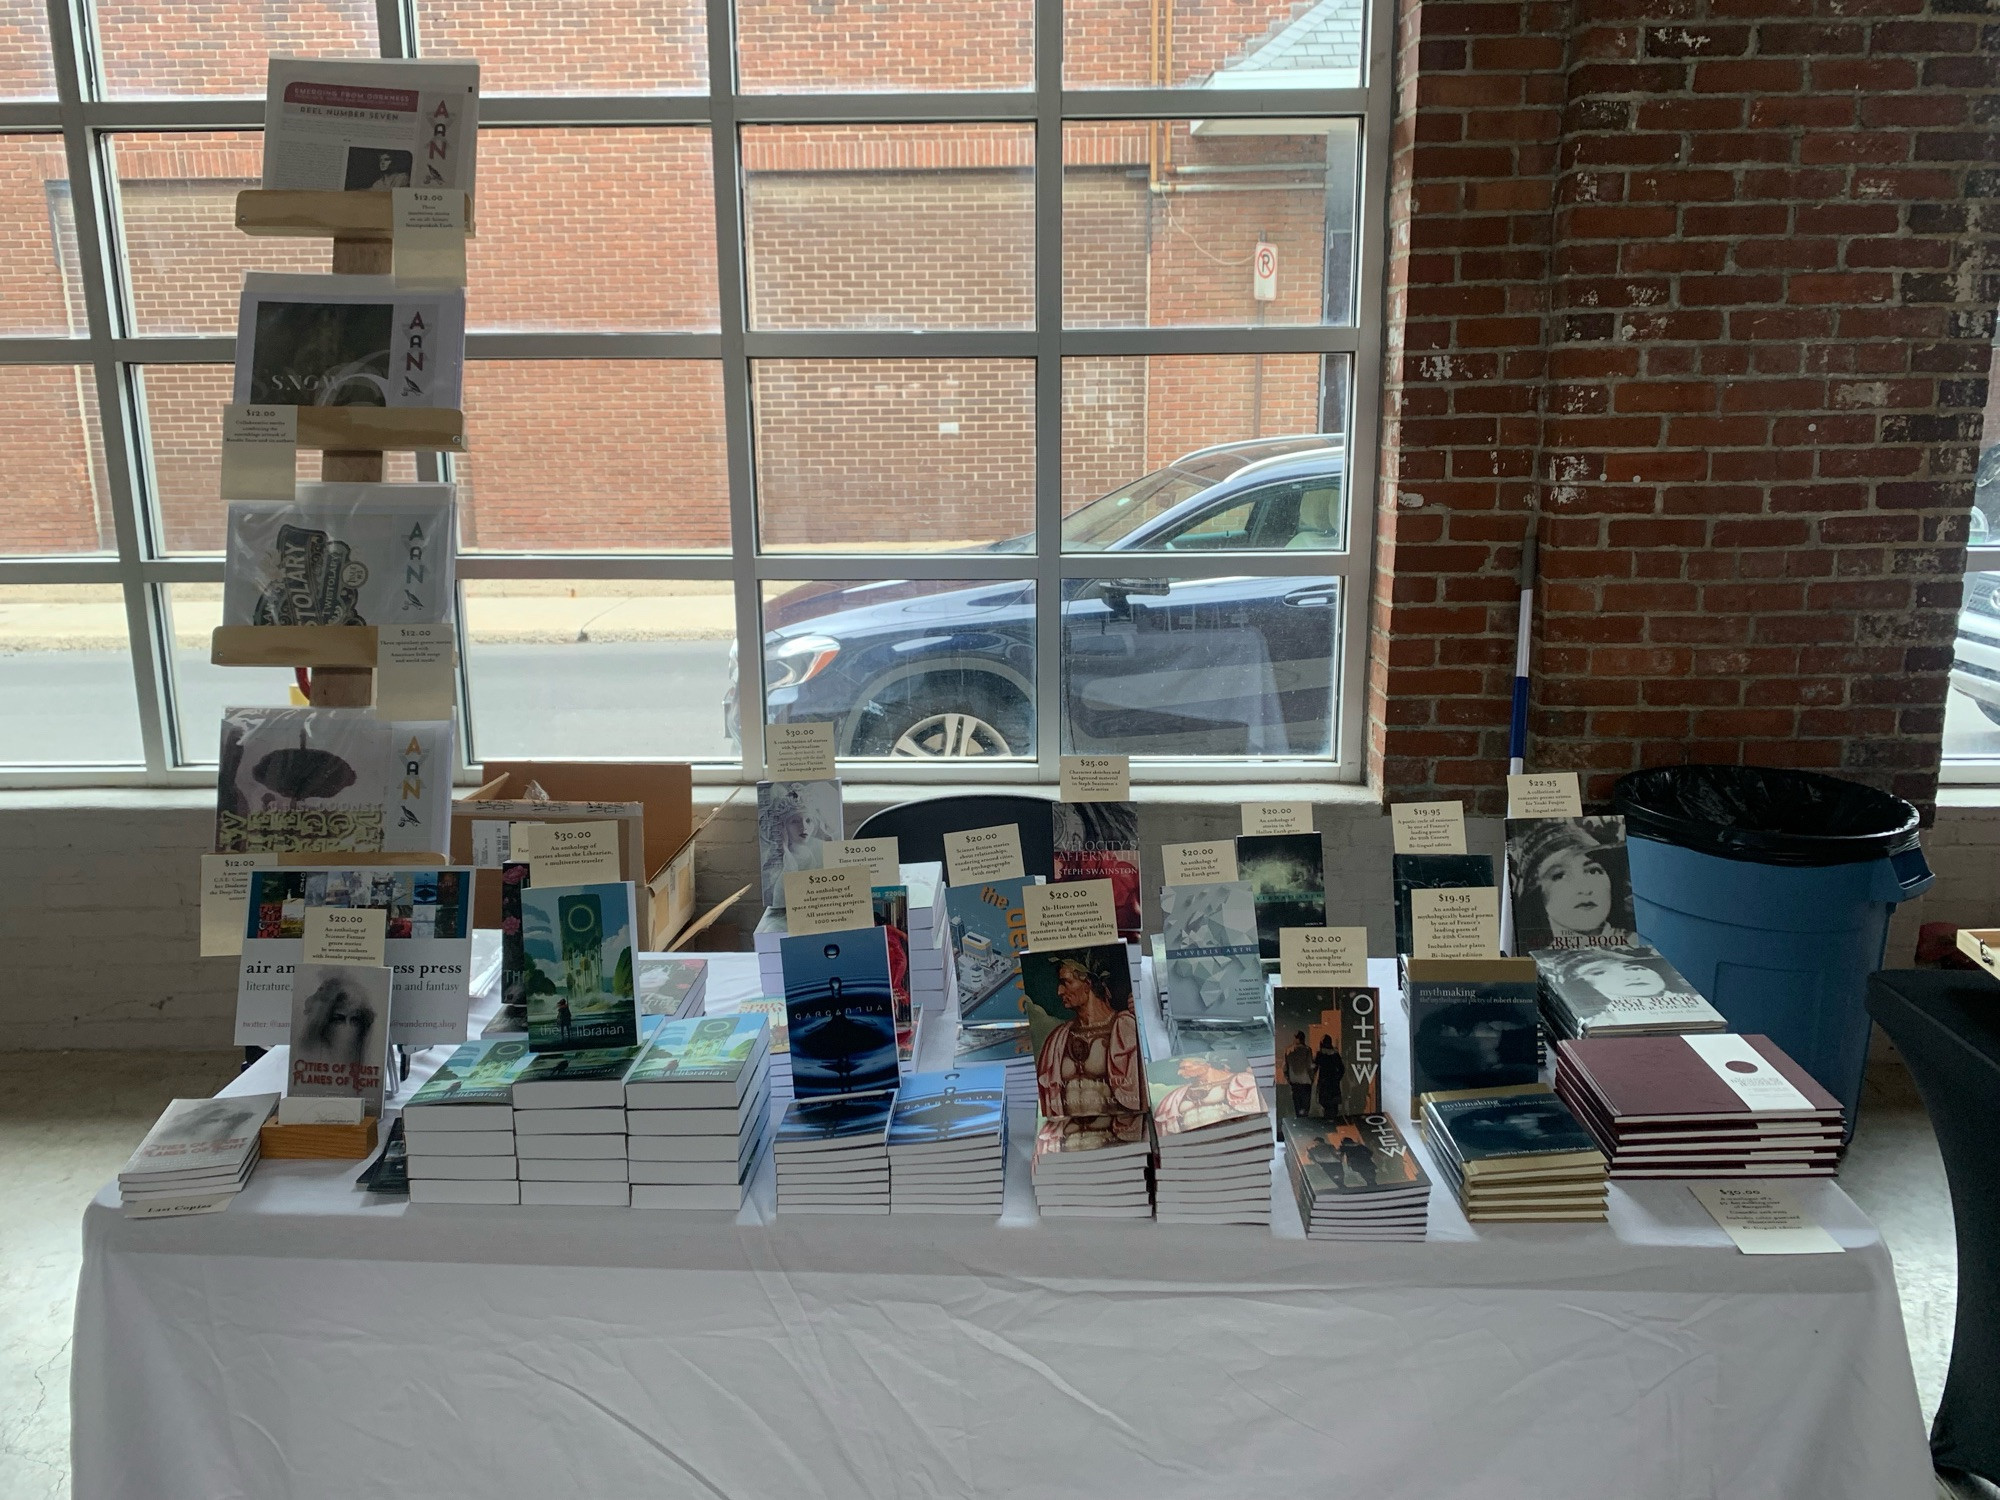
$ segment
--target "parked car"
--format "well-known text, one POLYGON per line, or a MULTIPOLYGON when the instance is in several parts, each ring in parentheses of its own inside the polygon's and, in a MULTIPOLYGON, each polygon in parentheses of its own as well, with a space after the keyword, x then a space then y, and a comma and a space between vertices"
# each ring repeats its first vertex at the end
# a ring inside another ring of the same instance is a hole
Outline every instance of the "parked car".
MULTIPOLYGON (((1167 754, 1314 754, 1329 750, 1339 639, 1338 581, 1330 577, 1246 575, 1202 579, 1112 578, 1069 581, 1062 604, 1065 751, 1167 754)), ((871 581, 804 584, 766 603, 765 668, 770 717, 777 722, 833 721, 840 754, 856 756, 1019 756, 1033 753, 1035 652, 1033 586, 1024 582, 871 581)), ((1338 439, 1308 435, 1201 448, 1080 508, 1061 523, 1065 550, 1154 554, 1326 550, 1343 545, 1344 448, 1338 439)), ((738 690, 734 655, 724 714, 732 740, 737 734, 738 690)), ((1032 536, 1004 539, 983 550, 995 553, 1032 551, 1032 536)))

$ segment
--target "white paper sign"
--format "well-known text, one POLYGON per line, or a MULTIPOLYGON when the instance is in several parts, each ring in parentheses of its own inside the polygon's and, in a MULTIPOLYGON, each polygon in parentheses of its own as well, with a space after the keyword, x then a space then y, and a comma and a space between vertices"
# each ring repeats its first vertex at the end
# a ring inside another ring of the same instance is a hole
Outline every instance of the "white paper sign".
POLYGON ((1025 886, 1022 891, 1028 949, 1034 951, 1080 947, 1119 941, 1112 884, 1108 878, 1025 886))
POLYGON ((379 626, 375 686, 375 711, 379 719, 394 722, 448 720, 453 718, 456 698, 456 658, 453 626, 449 622, 425 624, 394 624, 379 626))
POLYGON ((511 823, 501 820, 471 820, 472 863, 476 869, 498 869, 511 860, 511 823))
POLYGON ((1163 883, 1170 886, 1178 885, 1235 882, 1238 878, 1238 864, 1234 840, 1217 841, 1162 846, 1163 883))
POLYGON ((1787 1191, 1772 1182, 1699 1182, 1689 1184, 1690 1191, 1745 1255, 1789 1255, 1842 1253, 1844 1249, 1824 1227, 1811 1220, 1787 1191))
POLYGON ((1423 959, 1484 959, 1498 956, 1498 891, 1493 887, 1454 889, 1419 889, 1410 891, 1413 934, 1413 957, 1423 959))
POLYGON ((1391 808, 1393 852, 1399 854, 1465 854, 1467 850, 1462 802, 1454 801, 1394 804, 1391 808))
POLYGON ((239 956, 242 950, 251 870, 276 866, 275 854, 207 854, 201 855, 200 956, 239 956))
POLYGON ((1129 757, 1121 755, 1065 756, 1060 757, 1059 790, 1060 800, 1072 803, 1130 801, 1129 757))
POLYGON ((1740 1034, 1683 1034, 1682 1039, 1753 1113, 1805 1113, 1813 1111, 1812 1103, 1740 1034))
POLYGON ((1508 775, 1508 817, 1518 819, 1551 818, 1573 818, 1583 816, 1579 778, 1575 771, 1547 773, 1517 773, 1508 775))
POLYGON ((1246 835, 1309 833, 1314 831, 1312 804, 1308 802, 1247 802, 1241 804, 1242 832, 1246 835))
POLYGON ((766 779, 796 781, 829 780, 836 776, 834 725, 829 721, 769 724, 765 730, 766 779))
POLYGON ((466 193, 460 189, 392 188, 392 277, 401 286, 435 288, 464 287, 467 282, 466 243, 466 193))
POLYGON ((876 886, 893 886, 901 883, 898 840, 892 837, 866 840, 850 840, 827 844, 824 864, 829 867, 860 866, 869 869, 872 884, 876 886))
POLYGON ((1287 986, 1322 986, 1367 987, 1368 936, 1366 927, 1340 927, 1336 928, 1280 928, 1279 935, 1281 983, 1287 986))
POLYGON ((288 1095, 280 1099, 277 1112, 277 1122, 281 1125, 360 1125, 365 1118, 366 1100, 360 1097, 302 1097, 288 1095))
POLYGON ((616 883, 625 879, 619 851, 618 823, 614 821, 588 821, 557 823, 519 821, 511 826, 512 859, 531 864, 530 881, 538 886, 616 883))
POLYGON ((306 907, 302 920, 302 962, 308 964, 360 964, 375 967, 384 967, 387 911, 379 907, 319 907, 306 907))
POLYGON ((223 500, 268 499, 296 499, 297 406, 227 405, 224 410, 220 487, 223 500))
POLYGON ((980 829, 946 833, 943 838, 949 884, 955 886, 1020 877, 1025 874, 1018 825, 1002 824, 980 829))
POLYGON ((874 926, 874 916, 870 869, 859 864, 816 870, 784 872, 786 935, 797 936, 829 932, 845 932, 874 926))

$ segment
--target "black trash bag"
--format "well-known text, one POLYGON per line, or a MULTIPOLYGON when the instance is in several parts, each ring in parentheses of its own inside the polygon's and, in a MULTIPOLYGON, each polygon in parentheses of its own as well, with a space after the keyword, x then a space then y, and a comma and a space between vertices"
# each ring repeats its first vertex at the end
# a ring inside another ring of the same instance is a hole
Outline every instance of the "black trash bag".
POLYGON ((1775 768, 1707 764, 1662 767, 1627 774, 1614 787, 1613 808, 1626 819, 1626 833, 1715 856, 1777 866, 1820 867, 1891 858, 1918 846, 1919 811, 1911 803, 1870 787, 1813 772, 1775 768))

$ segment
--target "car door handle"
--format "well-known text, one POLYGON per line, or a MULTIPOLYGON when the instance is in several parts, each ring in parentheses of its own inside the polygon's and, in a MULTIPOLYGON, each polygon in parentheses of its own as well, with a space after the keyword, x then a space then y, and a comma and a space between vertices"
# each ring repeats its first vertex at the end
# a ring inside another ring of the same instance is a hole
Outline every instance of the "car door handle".
POLYGON ((1323 609, 1332 607, 1338 596, 1338 584, 1328 583, 1297 589, 1283 596, 1282 602, 1290 607, 1323 609))

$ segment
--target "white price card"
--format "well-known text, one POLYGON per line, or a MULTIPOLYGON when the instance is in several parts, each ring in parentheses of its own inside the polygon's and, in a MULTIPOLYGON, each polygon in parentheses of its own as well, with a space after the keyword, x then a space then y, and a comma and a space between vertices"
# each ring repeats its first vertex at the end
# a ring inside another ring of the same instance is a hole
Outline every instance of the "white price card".
POLYGON ((277 1123, 282 1126, 303 1125, 360 1125, 365 1118, 365 1100, 359 1097, 342 1098, 287 1095, 280 1099, 277 1112, 277 1123))
POLYGON ((503 820, 479 819, 471 821, 472 864, 478 869, 499 869, 512 859, 512 824, 503 820))
POLYGON ((1059 794, 1062 801, 1072 803, 1099 802, 1122 802, 1130 800, 1129 757, 1123 755, 1067 756, 1060 757, 1059 794))
POLYGON ((1368 936, 1366 927, 1339 927, 1335 928, 1281 928, 1279 934, 1281 984, 1287 986, 1367 987, 1368 936))
POLYGON ((786 934, 792 936, 851 931, 875 926, 870 870, 859 864, 816 870, 784 872, 786 934))
POLYGON ((1498 890, 1490 887, 1452 889, 1422 889, 1410 891, 1413 933, 1413 957, 1421 959, 1481 959, 1498 957, 1498 890))
POLYGON ((1794 1255, 1843 1253, 1844 1247, 1822 1226, 1810 1219, 1789 1192, 1773 1182, 1700 1182, 1688 1184, 1691 1192, 1745 1255, 1794 1255))
POLYGON ((943 838, 949 884, 955 886, 1020 877, 1025 873, 1018 825, 1002 824, 974 830, 946 833, 943 838))
POLYGON ((309 907, 303 912, 301 961, 308 964, 360 964, 381 967, 384 963, 387 912, 385 908, 309 907))
POLYGON ((1393 850, 1397 854, 1463 854, 1467 853, 1463 806, 1460 801, 1395 804, 1391 805, 1393 850))
POLYGON ((449 622, 425 624, 395 624, 379 626, 375 686, 375 712, 379 719, 392 722, 450 720, 454 715, 456 695, 456 658, 453 626, 449 622))
POLYGON ((458 288, 467 284, 466 237, 467 194, 462 190, 413 187, 392 189, 392 277, 399 286, 433 288, 458 288))
POLYGON ((531 864, 530 880, 537 886, 601 884, 621 882, 625 877, 619 849, 618 822, 608 821, 514 822, 511 834, 511 859, 531 864))
POLYGON ((893 886, 901 883, 898 839, 892 837, 864 840, 851 840, 827 844, 825 862, 827 867, 860 866, 869 870, 871 883, 876 886, 893 886))
POLYGON ((1247 802, 1241 804, 1242 832, 1246 835, 1309 833, 1314 831, 1312 804, 1308 802, 1247 802))
POLYGON ((222 500, 296 499, 297 406, 229 405, 224 408, 220 485, 222 500))
POLYGON ((769 780, 797 781, 830 780, 836 776, 834 725, 829 721, 769 724, 765 730, 766 775, 769 780))
POLYGON ((251 871, 276 866, 275 854, 255 853, 250 854, 205 854, 201 856, 200 923, 200 956, 240 956, 245 931, 251 871))
POLYGON ((1238 880, 1238 864, 1234 840, 1215 841, 1162 846, 1163 883, 1168 886, 1230 882, 1238 880))
POLYGON ((1032 951, 1071 948, 1118 942, 1113 888, 1108 878, 1024 886, 1022 892, 1028 948, 1032 951))
POLYGON ((1507 776, 1508 816, 1513 819, 1574 818, 1583 816, 1579 778, 1575 771, 1547 773, 1518 773, 1507 776))

